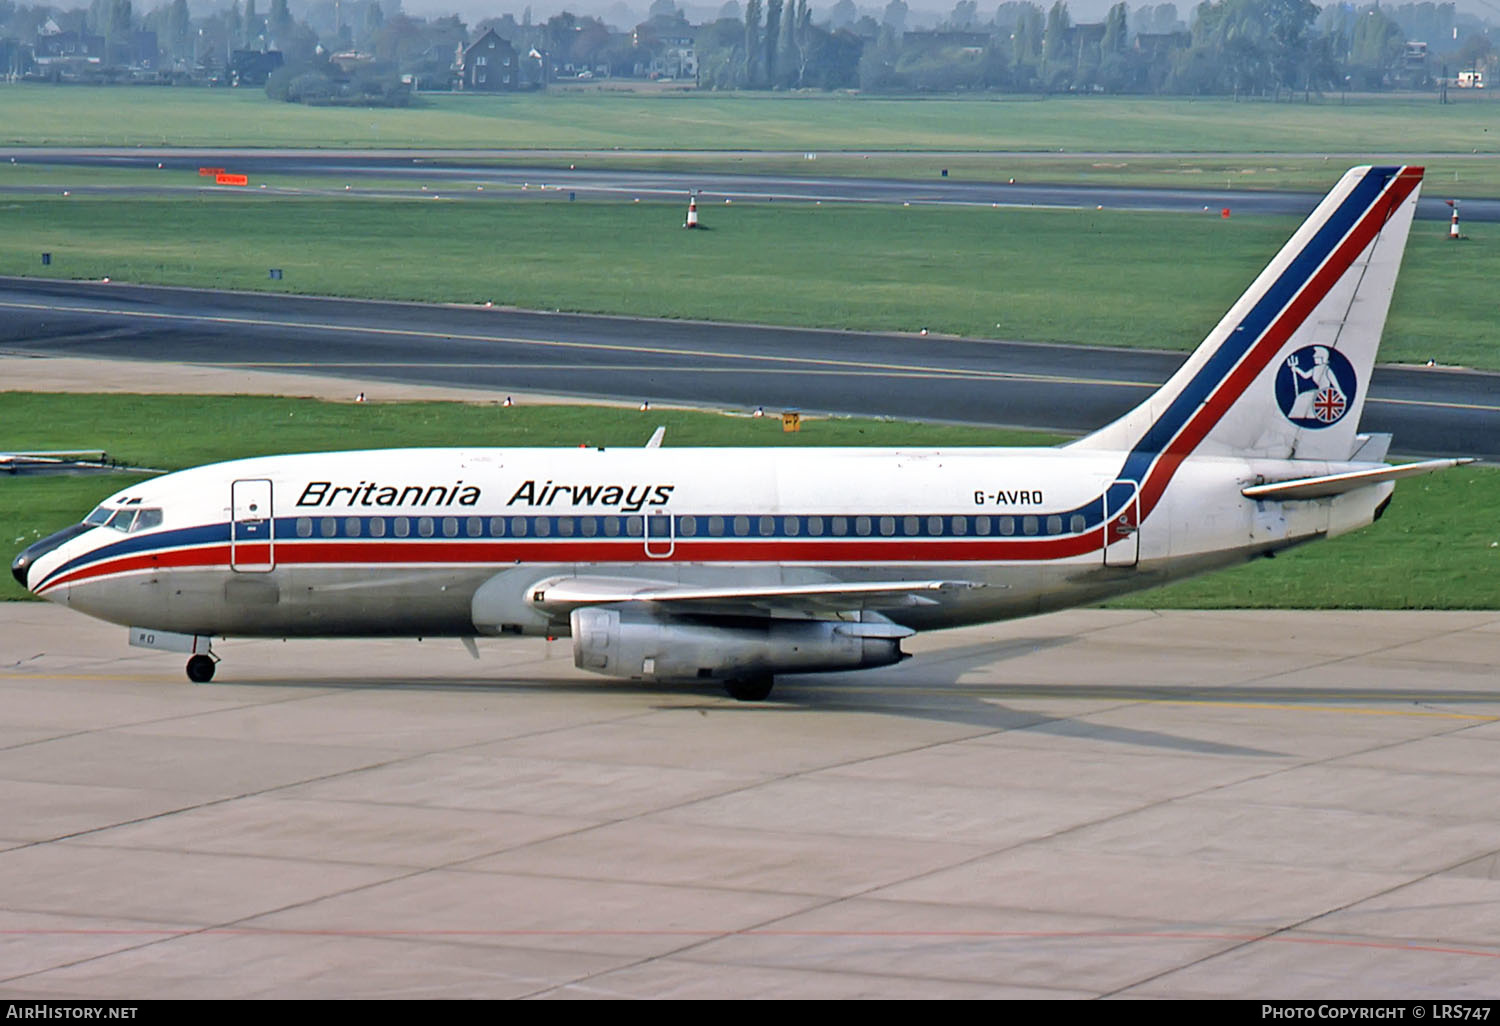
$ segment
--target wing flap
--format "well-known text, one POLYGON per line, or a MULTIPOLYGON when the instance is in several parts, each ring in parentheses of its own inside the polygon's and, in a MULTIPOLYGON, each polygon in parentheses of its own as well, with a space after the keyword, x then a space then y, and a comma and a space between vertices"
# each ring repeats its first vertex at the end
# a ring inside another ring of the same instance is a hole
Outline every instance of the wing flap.
POLYGON ((987 586, 979 582, 940 580, 747 586, 703 586, 630 578, 584 577, 576 576, 547 579, 532 587, 527 597, 530 604, 554 614, 578 607, 623 602, 652 602, 678 608, 781 610, 827 609, 831 610, 876 609, 935 604, 942 595, 987 586))

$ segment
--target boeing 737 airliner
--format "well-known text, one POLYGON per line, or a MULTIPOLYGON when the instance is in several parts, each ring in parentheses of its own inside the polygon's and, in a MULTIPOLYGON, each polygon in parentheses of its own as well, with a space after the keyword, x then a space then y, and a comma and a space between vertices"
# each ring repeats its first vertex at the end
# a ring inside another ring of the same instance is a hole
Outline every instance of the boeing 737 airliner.
POLYGON ((81 522, 27 548, 11 566, 24 587, 53 601, 130 628, 131 642, 190 653, 188 677, 207 682, 218 663, 209 643, 216 636, 459 636, 570 635, 578 668, 630 679, 721 682, 735 699, 765 699, 777 674, 879 667, 905 658, 899 643, 913 632, 1018 617, 1078 605, 1229 565, 1370 524, 1390 502, 1395 480, 1465 461, 1386 465, 1389 437, 1356 433, 1419 190, 1421 167, 1362 167, 1350 169, 1193 354, 1158 392, 1113 424, 1059 449, 441 449, 346 452, 252 458, 164 475, 111 496, 81 522))

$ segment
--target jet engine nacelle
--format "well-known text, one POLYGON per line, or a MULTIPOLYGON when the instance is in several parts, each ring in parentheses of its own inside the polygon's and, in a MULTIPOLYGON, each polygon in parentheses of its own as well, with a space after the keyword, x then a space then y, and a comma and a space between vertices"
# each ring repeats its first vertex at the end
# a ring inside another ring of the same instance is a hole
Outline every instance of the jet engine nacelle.
POLYGON ((584 607, 570 613, 575 663, 581 669, 617 677, 660 680, 734 679, 767 674, 849 670, 890 665, 907 657, 899 648, 900 638, 913 632, 886 621, 864 622, 700 616, 660 616, 623 605, 584 607))

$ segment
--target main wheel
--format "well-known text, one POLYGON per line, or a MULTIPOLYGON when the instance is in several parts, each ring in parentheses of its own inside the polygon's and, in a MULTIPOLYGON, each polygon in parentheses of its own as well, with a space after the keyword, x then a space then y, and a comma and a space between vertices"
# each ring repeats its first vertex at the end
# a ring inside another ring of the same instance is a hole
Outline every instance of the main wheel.
POLYGON ((189 679, 196 683, 206 683, 211 681, 214 675, 216 667, 215 661, 209 656, 205 654, 196 654, 189 659, 186 666, 186 672, 189 679))
POLYGON ((774 683, 774 678, 770 673, 736 680, 725 681, 725 690, 733 698, 739 701, 761 701, 766 699, 771 693, 774 683))

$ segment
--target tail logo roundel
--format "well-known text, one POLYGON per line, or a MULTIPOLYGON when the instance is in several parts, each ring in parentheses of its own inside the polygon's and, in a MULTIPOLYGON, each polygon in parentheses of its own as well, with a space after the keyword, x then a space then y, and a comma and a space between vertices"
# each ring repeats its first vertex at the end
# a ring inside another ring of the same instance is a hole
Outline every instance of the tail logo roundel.
POLYGON ((1278 371, 1275 383, 1275 395, 1279 408, 1289 420, 1300 427, 1319 429, 1329 427, 1339 422, 1353 405, 1358 385, 1356 373, 1349 360, 1335 349, 1321 345, 1305 346, 1290 354, 1278 371))

